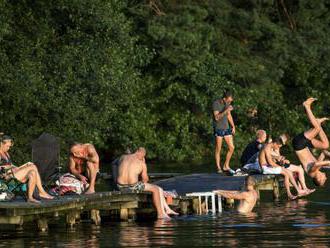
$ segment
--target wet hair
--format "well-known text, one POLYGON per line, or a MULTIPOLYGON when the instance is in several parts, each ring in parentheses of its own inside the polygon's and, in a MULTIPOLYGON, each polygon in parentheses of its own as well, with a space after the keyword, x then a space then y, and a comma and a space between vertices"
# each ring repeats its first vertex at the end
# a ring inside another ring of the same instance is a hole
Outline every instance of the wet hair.
POLYGON ((321 182, 315 177, 314 176, 313 180, 312 180, 315 186, 322 187, 325 185, 325 181, 322 185, 321 182))
POLYGON ((230 92, 227 88, 223 93, 223 98, 226 98, 233 97, 233 94, 231 92, 231 90, 230 92))
POLYGON ((251 176, 247 176, 245 179, 245 183, 246 187, 249 186, 253 186, 253 188, 256 184, 256 183, 255 179, 251 176))

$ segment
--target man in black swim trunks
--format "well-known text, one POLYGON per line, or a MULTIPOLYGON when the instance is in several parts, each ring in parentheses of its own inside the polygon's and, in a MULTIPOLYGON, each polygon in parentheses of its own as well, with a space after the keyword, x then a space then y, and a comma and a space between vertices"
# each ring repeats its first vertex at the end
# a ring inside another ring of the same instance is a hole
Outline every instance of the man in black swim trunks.
POLYGON ((312 155, 311 149, 315 149, 326 150, 329 148, 329 142, 327 137, 321 125, 325 121, 329 119, 327 118, 316 119, 311 109, 311 104, 317 99, 313 98, 308 98, 303 104, 309 120, 313 127, 305 132, 298 135, 294 138, 292 142, 294 150, 304 169, 307 174, 312 178, 315 185, 319 186, 323 186, 327 179, 326 174, 320 171, 321 167, 330 165, 330 161, 324 159, 324 155, 319 157, 317 160, 313 154, 312 155), (318 135, 319 139, 316 138, 318 135))
POLYGON ((229 163, 234 151, 233 135, 235 134, 235 125, 232 117, 231 112, 233 108, 231 104, 233 100, 233 97, 230 91, 225 91, 222 98, 215 101, 212 106, 213 112, 213 124, 215 140, 216 141, 215 148, 215 159, 218 173, 222 172, 220 164, 220 157, 223 139, 227 142, 228 150, 223 168, 224 171, 229 172, 234 172, 230 168, 229 163))

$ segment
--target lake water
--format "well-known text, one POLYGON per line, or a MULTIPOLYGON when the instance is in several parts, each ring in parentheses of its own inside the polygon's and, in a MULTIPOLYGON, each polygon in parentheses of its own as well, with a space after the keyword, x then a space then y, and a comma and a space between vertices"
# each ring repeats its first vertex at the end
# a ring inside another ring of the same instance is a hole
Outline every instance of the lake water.
MULTIPOLYGON (((72 229, 66 228, 63 223, 51 224, 47 233, 40 233, 32 226, 19 231, 15 230, 2 230, 0 247, 132 247, 199 246, 236 247, 273 247, 278 246, 295 247, 299 246, 312 247, 328 247, 330 243, 330 193, 330 182, 326 187, 318 190, 308 198, 290 202, 283 199, 278 202, 272 202, 270 193, 262 196, 262 202, 255 208, 254 213, 246 216, 237 214, 232 210, 224 210, 223 214, 196 216, 180 216, 170 221, 104 222, 98 227, 86 222, 82 222, 72 229)), ((163 166, 150 168, 150 171, 165 171, 163 166)), ((213 170, 209 168, 197 166, 199 172, 213 170)), ((181 171, 190 170, 190 166, 186 167, 181 167, 181 171)), ((173 168, 168 171, 173 172, 173 168)))

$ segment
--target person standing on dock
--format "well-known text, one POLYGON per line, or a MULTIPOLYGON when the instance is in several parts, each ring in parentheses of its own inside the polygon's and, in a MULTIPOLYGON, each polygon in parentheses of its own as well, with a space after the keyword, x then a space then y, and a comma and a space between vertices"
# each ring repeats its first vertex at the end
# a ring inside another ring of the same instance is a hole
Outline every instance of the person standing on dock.
POLYGON ((251 212, 256 204, 258 198, 258 194, 255 188, 256 183, 253 177, 248 175, 245 179, 245 186, 246 190, 244 191, 236 191, 222 190, 218 190, 214 191, 214 193, 226 198, 240 200, 240 202, 237 208, 237 212, 245 214, 251 212))
POLYGON ((152 192, 153 202, 157 211, 157 215, 158 219, 170 219, 169 215, 177 215, 177 213, 170 209, 166 202, 164 195, 163 189, 156 185, 150 184, 148 182, 149 178, 147 172, 147 167, 145 161, 146 151, 143 147, 139 147, 135 153, 131 154, 123 155, 120 160, 118 171, 117 184, 119 191, 124 192, 152 192), (141 177, 142 181, 139 181, 139 177, 141 177))
POLYGON ((312 103, 318 99, 314 98, 308 98, 303 104, 308 118, 313 127, 305 132, 299 134, 292 139, 292 144, 296 154, 304 169, 307 174, 312 178, 315 185, 318 186, 323 186, 328 178, 325 173, 320 171, 323 166, 330 166, 330 160, 324 160, 329 151, 325 151, 329 148, 329 140, 322 127, 322 123, 329 118, 323 118, 319 119, 315 118, 311 108, 312 103), (318 159, 312 154, 311 149, 319 149, 323 151, 318 159))
POLYGON ((89 183, 89 187, 85 194, 90 194, 95 193, 95 183, 97 175, 99 172, 99 157, 97 151, 93 145, 88 143, 84 144, 79 143, 75 143, 70 147, 69 168, 69 172, 75 176, 85 184, 89 183))
POLYGON ((212 106, 213 112, 213 125, 215 140, 215 159, 218 173, 221 173, 222 171, 220 164, 221 159, 220 158, 223 138, 228 146, 228 150, 223 168, 223 171, 233 174, 234 172, 230 167, 230 161, 234 151, 234 147, 233 136, 235 133, 235 125, 232 117, 231 112, 233 108, 231 104, 233 100, 233 96, 231 92, 226 90, 224 93, 222 98, 214 101, 212 106))

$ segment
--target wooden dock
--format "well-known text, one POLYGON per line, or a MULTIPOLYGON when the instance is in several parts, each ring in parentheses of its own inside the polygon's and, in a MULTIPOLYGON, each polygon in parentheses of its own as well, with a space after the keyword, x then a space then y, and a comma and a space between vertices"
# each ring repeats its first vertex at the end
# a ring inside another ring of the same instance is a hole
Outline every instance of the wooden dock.
MULTIPOLYGON (((117 191, 101 192, 89 195, 63 196, 53 200, 43 201, 40 204, 30 203, 23 201, 0 202, 0 225, 15 225, 21 228, 27 223, 32 222, 36 223, 39 230, 46 231, 49 223, 64 217, 67 225, 71 227, 75 225, 86 213, 91 222, 97 225, 101 224, 101 217, 109 217, 112 219, 124 220, 135 219, 142 215, 145 218, 152 218, 156 217, 156 213, 152 203, 152 198, 150 193, 121 193, 117 191)), ((196 197, 191 197, 184 196, 188 193, 199 192, 211 192, 216 189, 235 190, 240 190, 244 188, 244 183, 245 177, 238 177, 224 176, 217 174, 194 174, 190 175, 178 176, 171 178, 158 181, 155 183, 168 191, 175 190, 179 195, 179 197, 171 199, 170 206, 181 214, 197 213, 202 214, 202 202, 196 197)), ((257 182, 257 190, 271 190, 275 199, 279 198, 280 184, 281 177, 270 175, 254 175, 257 182)))
MULTIPOLYGON (((167 191, 175 190, 179 195, 184 195, 188 193, 199 192, 211 192, 215 190, 243 190, 244 186, 245 176, 226 176, 219 174, 213 173, 207 174, 201 173, 203 174, 193 174, 180 176, 162 180, 156 181, 155 183, 167 191)), ((272 191, 274 199, 278 199, 280 195, 280 187, 282 184, 282 176, 276 175, 263 175, 259 174, 253 176, 256 181, 256 189, 258 192, 266 190, 267 191, 272 191)))
MULTIPOLYGON (((111 192, 101 192, 89 195, 62 196, 57 199, 44 201, 39 204, 20 201, 0 202, 0 225, 15 225, 21 227, 26 223, 31 222, 35 222, 41 231, 46 231, 48 228, 48 223, 58 217, 65 216, 67 226, 73 226, 80 218, 81 214, 86 213, 89 215, 89 219, 98 226, 101 222, 101 216, 106 216, 123 220, 134 219, 140 215, 148 218, 157 216, 153 207, 152 202, 151 194, 147 193, 127 193, 123 194, 117 191, 111 192)), ((173 199, 171 206, 178 210, 182 214, 186 214, 193 210, 193 197, 179 197, 173 199)))

